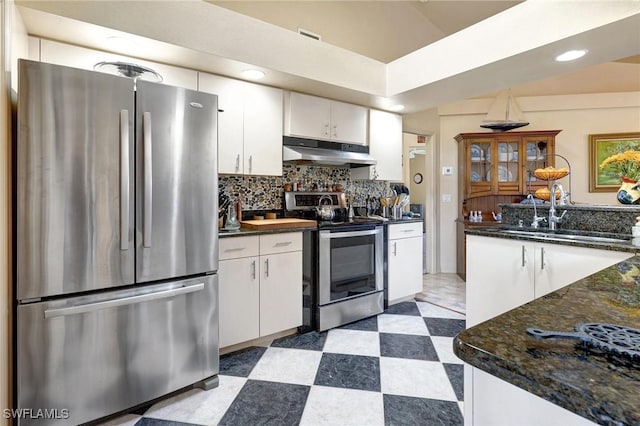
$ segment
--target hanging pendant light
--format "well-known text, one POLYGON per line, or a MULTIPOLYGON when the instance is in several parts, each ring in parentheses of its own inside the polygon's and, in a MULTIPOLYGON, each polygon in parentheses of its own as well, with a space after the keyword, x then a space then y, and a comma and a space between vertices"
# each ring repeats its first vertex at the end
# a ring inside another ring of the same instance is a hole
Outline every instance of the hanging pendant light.
POLYGON ((510 90, 505 90, 499 93, 491 106, 487 115, 480 127, 491 129, 495 131, 506 131, 522 127, 530 124, 523 119, 523 115, 515 99, 511 95, 510 90))

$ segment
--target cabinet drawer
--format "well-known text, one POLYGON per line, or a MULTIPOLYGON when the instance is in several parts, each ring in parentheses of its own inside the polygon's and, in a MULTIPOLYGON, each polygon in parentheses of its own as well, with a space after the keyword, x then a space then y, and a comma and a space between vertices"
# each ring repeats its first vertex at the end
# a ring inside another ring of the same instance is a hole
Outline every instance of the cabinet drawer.
POLYGON ((224 238, 219 240, 219 260, 239 258, 254 256, 257 256, 259 252, 259 241, 258 236, 245 236, 243 237, 232 237, 224 238))
POLYGON ((422 235, 422 222, 411 222, 413 223, 397 224, 390 224, 388 231, 388 240, 403 238, 407 238, 422 235))
POLYGON ((260 237, 260 255, 273 254, 287 252, 298 251, 302 250, 302 232, 291 232, 289 233, 281 233, 262 235, 260 237))

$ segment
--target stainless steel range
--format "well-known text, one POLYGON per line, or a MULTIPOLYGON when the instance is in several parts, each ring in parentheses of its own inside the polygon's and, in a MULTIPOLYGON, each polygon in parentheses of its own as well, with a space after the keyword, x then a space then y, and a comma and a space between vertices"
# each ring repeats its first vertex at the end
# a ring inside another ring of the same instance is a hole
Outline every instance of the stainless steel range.
POLYGON ((384 308, 384 252, 383 227, 380 221, 372 218, 362 217, 349 218, 347 214, 345 195, 339 192, 286 192, 285 197, 285 214, 290 217, 318 218, 319 214, 325 213, 330 199, 330 207, 334 212, 332 220, 318 220, 318 232, 305 233, 304 250, 304 264, 305 326, 320 331, 325 330, 381 313, 384 308))

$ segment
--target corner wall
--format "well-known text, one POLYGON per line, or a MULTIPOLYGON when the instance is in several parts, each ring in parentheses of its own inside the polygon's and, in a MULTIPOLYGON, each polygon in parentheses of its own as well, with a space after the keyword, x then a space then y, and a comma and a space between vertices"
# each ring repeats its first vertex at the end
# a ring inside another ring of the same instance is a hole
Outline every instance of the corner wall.
MULTIPOLYGON (((11 408, 11 385, 12 381, 10 365, 11 331, 11 297, 10 293, 11 283, 10 258, 11 246, 10 181, 11 117, 10 95, 11 91, 10 41, 11 37, 11 32, 10 6, 7 1, 2 0, 0 4, 0 64, 1 68, 0 77, 0 226, 1 230, 0 235, 0 409, 11 408)), ((0 424, 9 425, 9 420, 2 417, 0 424)))
MULTIPOLYGON (((12 223, 11 184, 12 162, 11 158, 12 136, 11 120, 12 102, 15 98, 17 90, 17 57, 26 57, 27 47, 27 34, 21 18, 17 11, 13 0, 0 0, 0 64, 1 68, 0 79, 0 229, 0 297, 0 409, 11 408, 12 404, 12 313, 13 294, 12 289, 13 276, 12 267, 12 223)), ((10 420, 0 416, 0 425, 10 425, 10 420)))

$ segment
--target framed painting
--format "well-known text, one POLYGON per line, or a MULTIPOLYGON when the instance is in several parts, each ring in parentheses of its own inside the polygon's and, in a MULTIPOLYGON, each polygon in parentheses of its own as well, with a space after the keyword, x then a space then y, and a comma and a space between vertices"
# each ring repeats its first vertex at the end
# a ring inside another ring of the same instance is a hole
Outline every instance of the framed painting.
POLYGON ((613 155, 620 154, 627 151, 640 151, 640 132, 636 133, 625 133, 593 134, 589 135, 589 192, 616 192, 620 187, 621 182, 619 174, 609 168, 600 168, 601 163, 613 155))

